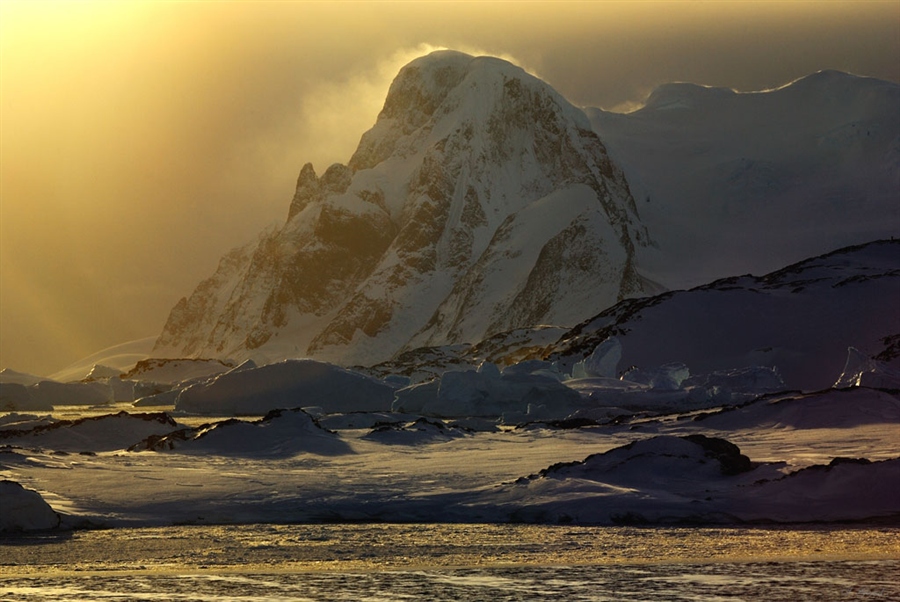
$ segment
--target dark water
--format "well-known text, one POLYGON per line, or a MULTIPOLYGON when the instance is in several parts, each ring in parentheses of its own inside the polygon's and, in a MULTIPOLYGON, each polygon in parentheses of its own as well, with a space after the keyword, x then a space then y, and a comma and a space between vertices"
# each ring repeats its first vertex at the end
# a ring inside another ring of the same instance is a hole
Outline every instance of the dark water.
POLYGON ((374 601, 403 600, 505 601, 556 600, 583 601, 679 601, 741 600, 752 601, 845 600, 900 601, 900 561, 874 561, 843 561, 564 566, 530 566, 352 572, 310 572, 265 574, 135 575, 36 577, 2 580, 3 600, 107 601, 112 600, 190 600, 253 601, 276 600, 341 600, 374 601))
POLYGON ((258 524, 254 525, 187 526, 79 531, 62 534, 0 537, 0 601, 40 600, 67 601, 159 600, 238 601, 287 600, 391 601, 395 600, 514 601, 520 600, 617 601, 759 601, 802 601, 900 601, 900 529, 895 527, 749 528, 655 528, 512 525, 391 524, 295 525, 258 524))

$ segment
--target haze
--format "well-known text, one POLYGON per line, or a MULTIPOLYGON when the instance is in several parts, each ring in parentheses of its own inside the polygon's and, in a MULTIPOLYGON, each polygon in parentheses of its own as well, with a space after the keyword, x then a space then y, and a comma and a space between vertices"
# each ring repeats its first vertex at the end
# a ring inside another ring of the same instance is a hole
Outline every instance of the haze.
POLYGON ((884 2, 445 3, 53 2, 5 0, 0 5, 0 128, 0 367, 47 375, 86 355, 119 342, 158 335, 172 305, 212 272, 223 252, 254 237, 264 226, 285 220, 299 167, 311 160, 320 174, 331 162, 347 162, 362 133, 374 123, 392 77, 410 59, 439 46, 504 56, 543 78, 575 104, 623 110, 635 107, 658 84, 676 80, 748 90, 770 89, 820 69, 836 69, 900 82, 900 2, 884 2))

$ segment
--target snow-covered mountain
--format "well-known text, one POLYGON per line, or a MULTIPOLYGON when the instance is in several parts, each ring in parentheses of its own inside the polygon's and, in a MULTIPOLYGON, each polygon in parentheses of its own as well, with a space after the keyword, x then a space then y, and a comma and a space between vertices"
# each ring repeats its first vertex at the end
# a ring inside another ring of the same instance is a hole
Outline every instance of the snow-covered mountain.
POLYGON ((850 346, 894 368, 900 368, 900 241, 888 240, 850 247, 794 264, 760 277, 744 276, 728 278, 688 290, 670 292, 648 298, 625 300, 573 329, 547 348, 543 356, 567 368, 591 353, 607 337, 616 336, 623 345, 619 368, 652 369, 671 362, 683 362, 696 374, 752 366, 777 367, 787 388, 813 390, 831 387, 842 373, 850 346))
MULTIPOLYGON (((848 247, 793 264, 759 277, 748 275, 727 278, 687 290, 671 291, 642 298, 626 299, 569 330, 553 328, 521 329, 497 335, 476 345, 428 347, 409 351, 388 362, 366 368, 372 375, 404 374, 418 383, 450 371, 473 370, 486 360, 503 366, 532 361, 534 370, 552 367, 556 372, 569 374, 612 336, 618 340, 615 361, 608 376, 641 381, 640 373, 656 374, 659 369, 686 369, 692 377, 683 384, 711 386, 726 373, 733 384, 743 382, 758 390, 765 366, 776 371, 786 389, 818 390, 834 385, 842 376, 850 380, 837 386, 856 384, 855 372, 888 371, 894 375, 900 368, 900 240, 886 240, 848 247)), ((864 376, 875 383, 875 373, 864 376)), ((893 384, 869 384, 891 388, 893 384)))
POLYGON ((374 128, 365 133, 348 165, 334 164, 319 177, 309 163, 302 168, 284 227, 262 234, 257 242, 226 254, 215 274, 174 307, 153 352, 156 357, 205 356, 269 360, 304 355, 341 363, 372 363, 385 360, 403 349, 454 342, 474 342, 496 332, 544 323, 573 325, 621 299, 642 294, 647 284, 634 267, 635 250, 650 243, 623 174, 611 161, 586 116, 539 79, 500 59, 443 51, 419 58, 403 68, 393 83, 374 128))
POLYGON ((900 85, 831 71, 817 73, 775 90, 751 93, 672 83, 656 89, 641 110, 626 114, 576 109, 547 85, 503 60, 444 51, 416 59, 401 71, 391 87, 381 114, 347 165, 333 164, 320 177, 309 163, 301 171, 285 224, 224 256, 216 273, 174 308, 152 354, 159 357, 208 356, 268 362, 301 355, 338 363, 368 365, 404 357, 409 350, 473 343, 519 328, 531 333, 536 325, 572 326, 624 299, 671 289, 692 287, 737 274, 767 272, 841 246, 900 235, 900 85))
POLYGON ((639 250, 638 264, 642 272, 669 288, 684 288, 743 273, 759 274, 841 247, 900 235, 900 85, 834 71, 821 71, 774 90, 748 93, 683 83, 662 85, 649 96, 644 107, 628 115, 585 109, 614 161, 624 169, 643 221, 657 245, 639 250))

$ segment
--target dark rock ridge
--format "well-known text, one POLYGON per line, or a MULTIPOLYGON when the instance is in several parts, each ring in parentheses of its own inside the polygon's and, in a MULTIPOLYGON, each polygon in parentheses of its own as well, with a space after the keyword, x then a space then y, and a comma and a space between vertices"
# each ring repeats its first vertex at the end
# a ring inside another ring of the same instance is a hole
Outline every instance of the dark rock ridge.
POLYGON ((319 176, 311 164, 302 167, 284 226, 225 256, 214 274, 174 307, 153 352, 160 357, 206 356, 271 360, 303 355, 344 364, 373 364, 418 346, 477 341, 498 331, 544 324, 573 325, 621 299, 643 293, 645 283, 634 267, 635 249, 649 243, 622 171, 612 163, 585 115, 544 83, 505 61, 443 50, 417 59, 402 69, 392 85, 375 126, 364 134, 348 165, 334 164, 319 176))

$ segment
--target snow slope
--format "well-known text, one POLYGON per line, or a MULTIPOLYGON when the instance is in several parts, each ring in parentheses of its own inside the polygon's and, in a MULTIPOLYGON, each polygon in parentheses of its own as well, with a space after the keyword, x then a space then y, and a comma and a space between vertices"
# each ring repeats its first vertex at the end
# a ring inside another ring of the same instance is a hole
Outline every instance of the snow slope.
MULTIPOLYGON (((69 527, 85 524, 111 526, 184 523, 225 523, 353 521, 435 522, 672 523, 808 522, 862 520, 895 521, 900 519, 900 445, 896 436, 900 422, 900 400, 896 392, 854 388, 807 395, 784 394, 719 414, 627 418, 610 424, 568 428, 531 425, 527 428, 479 431, 405 417, 389 425, 327 431, 302 410, 276 411, 258 421, 227 420, 194 428, 154 421, 170 432, 148 436, 131 429, 130 452, 119 446, 135 417, 111 416, 90 422, 92 436, 73 443, 88 423, 67 423, 16 435, 0 452, 1 475, 41 494, 69 527), (72 456, 63 449, 86 451, 72 456)), ((28 513, 40 505, 36 499, 8 523, 28 528, 28 513)), ((4 507, 19 491, 0 489, 4 507)))
POLYGON ((300 409, 287 410, 274 410, 258 421, 250 422, 238 420, 228 420, 195 428, 172 431, 161 437, 152 436, 132 447, 132 451, 147 449, 159 451, 174 450, 184 453, 211 454, 233 456, 289 456, 304 452, 322 455, 333 455, 350 452, 350 448, 331 432, 321 427, 312 416, 300 409))
POLYGON ((773 476, 772 466, 755 465, 730 442, 701 435, 683 437, 659 436, 588 457, 584 461, 553 466, 484 494, 475 506, 485 512, 507 512, 510 518, 527 522, 624 524, 693 523, 727 523, 739 521, 807 522, 861 519, 879 517, 896 517, 900 506, 897 495, 900 490, 900 458, 876 462, 837 459, 825 466, 812 466, 785 476, 773 476))
MULTIPOLYGON (((881 241, 840 250, 795 264, 760 277, 746 276, 728 278, 686 291, 677 291, 642 299, 626 300, 571 330, 548 349, 544 357, 569 368, 586 356, 607 337, 615 334, 622 344, 621 366, 652 369, 670 362, 683 362, 695 374, 753 366, 776 367, 788 389, 827 389, 841 377, 849 347, 855 347, 866 356, 875 357, 889 349, 900 332, 900 241, 881 241)), ((888 360, 896 369, 898 358, 892 354, 888 360)))
POLYGON ((82 419, 74 421, 62 420, 25 429, 5 429, 0 432, 0 444, 14 446, 44 448, 64 452, 95 452, 121 449, 149 436, 167 434, 180 426, 166 414, 130 414, 123 411, 117 414, 82 419))
POLYGON ((740 273, 761 273, 835 248, 900 235, 900 88, 899 84, 824 70, 772 91, 742 93, 684 83, 662 85, 649 96, 644 107, 628 115, 585 109, 611 156, 625 171, 642 219, 658 247, 637 250, 640 269, 669 288, 685 288, 740 273))

